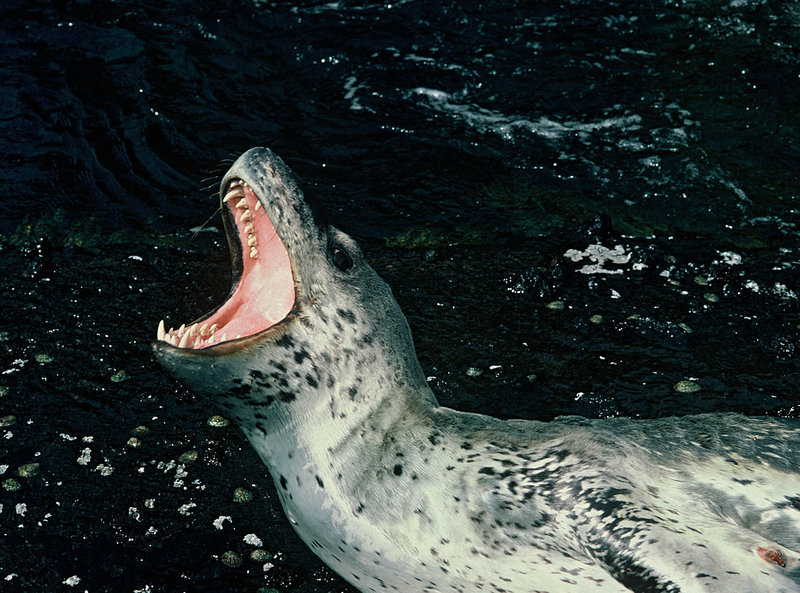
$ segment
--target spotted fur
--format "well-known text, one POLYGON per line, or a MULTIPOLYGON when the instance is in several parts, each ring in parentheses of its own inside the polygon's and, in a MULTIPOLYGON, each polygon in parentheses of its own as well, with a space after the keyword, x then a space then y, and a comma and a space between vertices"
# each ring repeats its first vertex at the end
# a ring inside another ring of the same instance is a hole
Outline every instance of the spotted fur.
POLYGON ((160 341, 155 347, 160 362, 198 393, 209 394, 242 429, 273 475, 283 507, 297 533, 321 559, 362 592, 665 593, 799 593, 800 585, 800 427, 796 421, 718 414, 645 421, 562 418, 553 422, 505 421, 439 407, 425 380, 415 354, 408 326, 388 287, 366 263, 353 239, 323 222, 304 199, 290 170, 267 149, 252 149, 236 162, 225 179, 242 178, 255 192, 289 252, 296 284, 296 308, 288 318, 263 334, 200 351, 179 349, 160 341), (344 251, 353 262, 346 271, 336 266, 333 250, 344 251))

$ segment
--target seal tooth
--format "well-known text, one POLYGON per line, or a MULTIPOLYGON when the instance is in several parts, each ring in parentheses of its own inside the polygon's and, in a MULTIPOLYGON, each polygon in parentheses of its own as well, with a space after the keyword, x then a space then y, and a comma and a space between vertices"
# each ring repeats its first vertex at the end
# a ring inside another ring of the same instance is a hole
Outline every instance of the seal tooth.
POLYGON ((256 247, 254 245, 250 250, 250 255, 251 259, 257 259, 258 257, 258 252, 256 247))
POLYGON ((223 203, 226 203, 234 198, 242 196, 242 191, 238 187, 229 190, 223 199, 223 203))
POLYGON ((159 322, 157 330, 157 340, 160 341, 164 341, 165 335, 165 328, 163 319, 159 321, 159 322))
POLYGON ((209 333, 213 336, 216 332, 218 328, 218 324, 214 323, 216 324, 212 324, 209 329, 209 333))
POLYGON ((257 245, 257 239, 255 235, 253 234, 249 234, 248 237, 248 246, 253 247, 257 245))
POLYGON ((177 329, 177 334, 179 338, 182 338, 184 336, 186 328, 185 324, 182 324, 178 330, 177 329))
POLYGON ((209 324, 205 323, 200 327, 199 333, 200 337, 205 338, 209 335, 208 329, 208 325, 209 324))
POLYGON ((257 211, 258 210, 262 208, 262 206, 259 200, 256 200, 256 201, 255 205, 253 209, 257 211))
POLYGON ((220 336, 219 340, 220 342, 224 342, 227 341, 227 335, 228 334, 224 333, 220 336))
POLYGON ((249 222, 244 226, 244 230, 248 235, 254 233, 254 225, 250 222, 249 222))
POLYGON ((185 348, 188 346, 191 339, 191 336, 189 332, 185 332, 182 336, 180 341, 178 345, 179 348, 185 348))
POLYGON ((247 201, 245 197, 242 197, 240 201, 236 203, 236 208, 244 209, 245 210, 249 209, 249 207, 247 201))
POLYGON ((248 209, 247 209, 242 212, 240 219, 241 222, 247 222, 253 220, 253 216, 252 212, 248 209))

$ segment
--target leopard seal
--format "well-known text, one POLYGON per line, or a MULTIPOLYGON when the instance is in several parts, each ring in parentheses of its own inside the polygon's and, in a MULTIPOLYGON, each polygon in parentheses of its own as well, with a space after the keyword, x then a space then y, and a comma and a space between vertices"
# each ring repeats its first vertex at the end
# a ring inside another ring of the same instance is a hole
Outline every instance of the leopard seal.
POLYGON ((636 592, 799 593, 800 587, 800 425, 797 421, 715 414, 653 420, 560 418, 548 423, 496 418, 439 407, 417 360, 409 327, 387 284, 370 268, 354 240, 328 223, 305 199, 291 170, 267 148, 253 148, 237 159, 221 183, 221 198, 234 271, 233 288, 226 302, 198 321, 168 331, 161 321, 153 349, 162 366, 192 390, 212 397, 244 433, 272 475, 286 515, 301 538, 327 564, 360 591, 539 593, 636 592))

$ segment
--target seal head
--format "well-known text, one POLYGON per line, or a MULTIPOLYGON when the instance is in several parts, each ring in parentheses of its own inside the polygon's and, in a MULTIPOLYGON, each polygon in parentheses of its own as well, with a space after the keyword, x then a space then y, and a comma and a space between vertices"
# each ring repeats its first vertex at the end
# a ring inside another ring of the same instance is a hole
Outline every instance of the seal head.
MULTIPOLYGON (((322 401, 341 418, 363 417, 370 412, 366 394, 402 387, 418 394, 429 404, 434 402, 415 354, 407 322, 395 302, 387 284, 367 265, 357 244, 349 236, 328 225, 320 209, 309 204, 299 188, 295 176, 280 158, 266 148, 255 148, 241 156, 223 179, 221 192, 225 227, 230 249, 234 279, 230 297, 214 311, 177 329, 166 330, 160 323, 155 351, 161 363, 195 392, 218 396, 222 406, 241 411, 243 402, 255 397, 258 409, 278 402, 275 408, 292 417, 301 415, 298 408, 318 407, 322 401), (347 395, 342 402, 339 394, 342 389, 347 395)), ((271 423, 266 417, 255 424, 266 431, 271 423)))

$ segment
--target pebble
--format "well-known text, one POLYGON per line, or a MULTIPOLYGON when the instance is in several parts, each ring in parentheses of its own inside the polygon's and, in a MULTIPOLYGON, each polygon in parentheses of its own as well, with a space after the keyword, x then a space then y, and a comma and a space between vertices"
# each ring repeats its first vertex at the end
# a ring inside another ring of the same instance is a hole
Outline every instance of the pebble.
POLYGON ((594 314, 596 315, 592 315, 589 319, 590 322, 594 324, 599 324, 603 323, 604 319, 602 315, 598 314, 594 314))
POLYGON ((16 471, 17 475, 21 477, 27 478, 35 476, 39 472, 40 464, 38 463, 28 463, 20 466, 16 471))
POLYGON ((719 301, 719 296, 713 293, 705 293, 704 295, 704 299, 709 302, 715 303, 719 301))
POLYGON ((225 427, 229 425, 230 421, 226 418, 222 416, 218 415, 214 415, 207 420, 207 425, 214 427, 225 427))
POLYGON ((12 478, 8 478, 2 482, 2 486, 4 490, 12 492, 17 491, 21 489, 21 484, 17 480, 12 478))
POLYGON ((178 459, 179 463, 188 464, 192 463, 196 461, 198 457, 198 452, 195 450, 190 450, 181 454, 178 459))
POLYGON ((556 300, 546 304, 546 308, 550 309, 551 310, 563 310, 565 307, 564 301, 556 300))
POLYGON ((14 425, 17 422, 17 418, 13 415, 7 415, 0 418, 0 427, 6 427, 14 425))
POLYGON ((480 376, 483 372, 483 370, 479 368, 475 367, 470 367, 465 370, 467 376, 474 377, 480 376))
POLYGON ((124 381, 130 378, 129 374, 125 370, 121 370, 110 376, 110 380, 115 383, 124 381))
POLYGON ((699 383, 689 380, 681 380, 676 383, 673 387, 675 391, 683 393, 691 393, 696 392, 701 390, 701 387, 699 383))
POLYGON ((252 561, 260 563, 265 562, 272 559, 272 554, 260 548, 259 548, 252 551, 249 556, 252 561))
POLYGON ((223 564, 230 567, 236 567, 240 566, 243 562, 242 557, 237 553, 233 551, 227 551, 223 553, 220 559, 223 564))
POLYGON ((239 487, 234 490, 233 497, 233 502, 240 503, 247 503, 253 500, 254 494, 250 491, 241 487, 239 487))
POLYGON ((46 364, 51 362, 55 359, 51 355, 44 353, 40 353, 35 356, 35 360, 40 364, 46 364))

